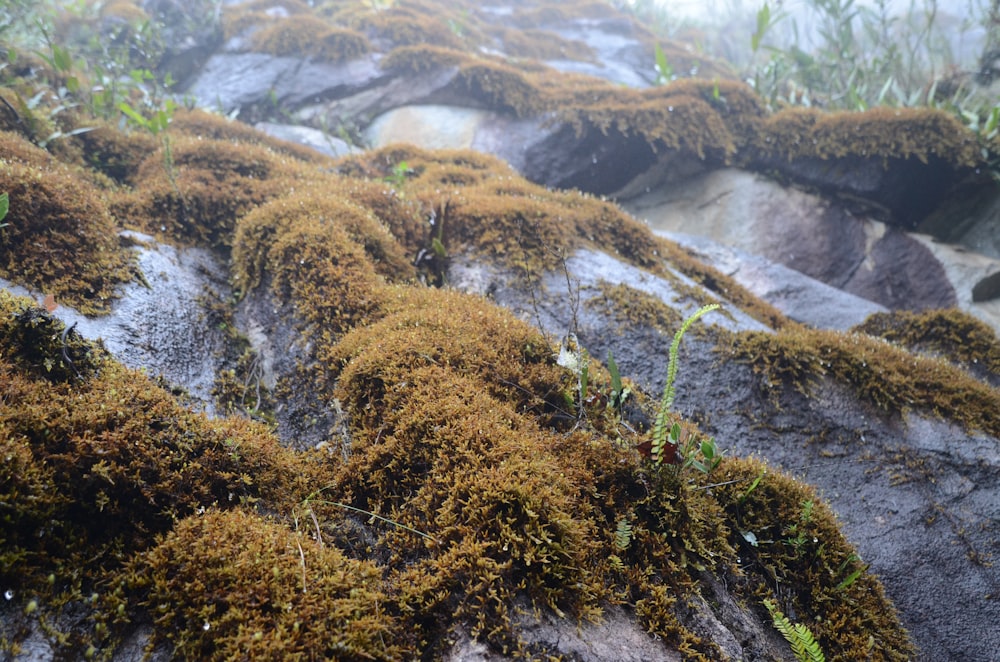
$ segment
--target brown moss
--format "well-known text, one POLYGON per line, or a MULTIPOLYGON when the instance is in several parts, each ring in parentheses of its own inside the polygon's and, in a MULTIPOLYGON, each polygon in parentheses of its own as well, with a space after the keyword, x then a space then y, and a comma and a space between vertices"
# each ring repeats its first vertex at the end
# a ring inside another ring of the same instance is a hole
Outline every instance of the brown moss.
POLYGON ((502 40, 504 48, 508 56, 518 58, 528 58, 544 60, 570 60, 590 62, 594 60, 595 55, 593 49, 585 43, 575 40, 567 40, 553 32, 535 29, 507 29, 502 32, 502 40))
POLYGON ((12 482, 0 481, 3 501, 20 503, 17 516, 24 526, 3 530, 6 541, 2 574, 6 586, 27 587, 53 571, 62 582, 92 578, 118 566, 132 551, 141 550, 173 525, 174 520, 206 505, 224 508, 261 499, 284 504, 288 487, 300 479, 294 458, 279 447, 265 430, 241 420, 210 421, 181 407, 170 394, 153 385, 144 375, 124 369, 73 333, 63 334, 61 325, 28 301, 0 292, 0 393, 6 405, 0 411, 3 444, 16 460, 21 477, 12 482), (57 358, 35 360, 32 356, 57 358))
POLYGON ((539 113, 545 106, 537 87, 520 72, 507 65, 485 62, 469 62, 460 68, 458 81, 467 88, 470 94, 483 100, 489 107, 512 113, 520 118, 539 113))
POLYGON ((143 605, 158 618, 153 642, 171 644, 173 657, 186 660, 363 659, 397 659, 413 657, 405 628, 389 613, 392 598, 383 592, 380 568, 371 563, 347 558, 341 551, 287 525, 237 509, 228 512, 213 511, 183 519, 163 540, 134 566, 134 587, 143 593, 143 605))
POLYGON ((86 123, 93 129, 75 136, 71 139, 79 145, 83 160, 87 166, 120 184, 132 184, 142 162, 149 153, 156 151, 159 145, 154 137, 144 132, 136 132, 126 133, 105 122, 91 120, 86 123))
POLYGON ((279 155, 264 146, 180 137, 170 143, 172 161, 168 164, 162 147, 143 162, 136 177, 140 187, 115 199, 115 213, 153 234, 168 236, 183 242, 228 247, 237 219, 265 201, 275 198, 319 175, 300 161, 279 155))
POLYGON ((393 49, 378 63, 382 69, 393 72, 418 74, 426 71, 441 68, 456 67, 469 60, 469 56, 461 51, 449 48, 427 44, 420 44, 408 46, 401 46, 393 49))
POLYGON ((150 19, 149 15, 140 7, 134 2, 127 0, 115 0, 104 5, 100 9, 100 17, 107 19, 116 19, 125 21, 129 23, 139 23, 150 19))
POLYGON ((739 551, 744 569, 759 564, 767 570, 744 585, 758 608, 762 599, 775 600, 784 612, 797 614, 795 620, 806 625, 817 639, 828 659, 861 659, 902 661, 914 658, 915 650, 878 581, 872 576, 863 572, 850 582, 842 583, 865 565, 840 531, 836 516, 813 489, 754 459, 731 458, 722 464, 712 480, 723 484, 713 488, 716 498, 733 524, 730 541, 739 551), (751 545, 742 532, 754 533, 757 544, 751 545))
POLYGON ((862 401, 868 402, 889 413, 900 414, 911 410, 948 418, 973 429, 979 429, 995 436, 1000 435, 1000 393, 943 360, 917 356, 893 346, 884 341, 860 334, 788 327, 777 334, 743 333, 735 337, 729 353, 733 358, 749 362, 772 385, 785 384, 807 393, 812 381, 829 375, 850 387, 862 401))
POLYGON ((931 157, 937 157, 956 167, 976 167, 982 159, 974 134, 966 129, 953 115, 936 109, 885 108, 879 107, 861 113, 847 112, 819 114, 805 110, 787 110, 779 112, 762 125, 757 147, 763 154, 787 158, 810 157, 829 159, 852 156, 885 160, 892 158, 915 158, 926 164, 931 157))
POLYGON ((264 146, 278 154, 290 156, 305 162, 323 164, 328 163, 330 159, 318 152, 305 146, 275 138, 265 133, 256 130, 238 121, 234 121, 220 115, 200 109, 178 109, 171 120, 171 133, 178 133, 197 138, 264 146))
POLYGON ((614 284, 603 281, 598 284, 599 294, 589 299, 584 304, 591 308, 603 308, 606 313, 615 316, 620 322, 656 329, 665 334, 671 334, 678 329, 683 321, 681 314, 658 297, 624 284, 614 284))
POLYGON ((646 98, 622 99, 595 107, 585 108, 564 114, 576 126, 589 125, 606 134, 612 129, 625 136, 635 135, 640 137, 655 149, 677 150, 704 160, 727 161, 735 152, 736 148, 731 135, 724 122, 708 103, 699 98, 686 95, 678 95, 662 98, 646 98))
POLYGON ((312 57, 331 62, 338 62, 356 58, 369 52, 371 47, 364 35, 354 31, 332 27, 321 19, 311 15, 297 14, 277 21, 254 33, 250 40, 250 49, 279 56, 312 57))
POLYGON ((874 314, 851 331, 879 337, 913 351, 942 357, 974 374, 986 372, 994 379, 1000 379, 1000 343, 991 327, 966 313, 956 309, 917 312, 901 311, 874 314))
POLYGON ((0 159, 0 190, 9 194, 10 207, 5 227, 0 230, 0 276, 19 284, 50 294, 86 314, 103 314, 118 295, 117 289, 134 277, 134 256, 121 245, 116 235, 117 229, 105 203, 90 186, 59 164, 48 166, 26 165, 22 162, 0 159))

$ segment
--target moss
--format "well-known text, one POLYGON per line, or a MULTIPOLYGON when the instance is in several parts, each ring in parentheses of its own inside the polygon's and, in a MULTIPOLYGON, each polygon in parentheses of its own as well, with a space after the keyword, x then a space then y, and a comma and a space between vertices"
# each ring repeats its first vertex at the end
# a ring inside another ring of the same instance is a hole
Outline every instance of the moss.
POLYGON ((803 157, 829 159, 853 156, 885 160, 892 158, 908 159, 915 158, 924 163, 934 156, 955 167, 975 167, 981 163, 982 157, 974 134, 963 126, 952 114, 936 109, 901 109, 879 107, 861 113, 843 112, 822 114, 806 110, 784 110, 771 117, 762 125, 756 148, 763 155, 791 160, 803 157))
POLYGON ((170 642, 173 656, 185 660, 366 659, 400 659, 413 656, 406 631, 389 612, 392 597, 384 594, 380 569, 372 563, 348 558, 339 550, 314 539, 303 530, 293 531, 287 525, 237 509, 225 512, 213 511, 183 519, 159 544, 133 566, 133 589, 141 592, 143 606, 158 618, 153 643, 170 642))
POLYGON ((144 132, 136 132, 126 133, 105 122, 91 120, 86 123, 93 129, 74 136, 72 140, 79 145, 83 160, 87 166, 109 178, 119 184, 133 184, 140 165, 149 153, 156 151, 159 145, 154 137, 144 132))
POLYGON ((62 334, 62 325, 26 301, 0 292, 0 389, 5 405, 0 411, 4 447, 20 468, 15 481, 0 481, 1 501, 20 504, 16 516, 21 526, 4 528, 5 546, 4 564, 0 571, 6 586, 24 590, 54 572, 62 583, 96 579, 120 565, 131 553, 151 544, 155 536, 170 529, 177 518, 211 505, 223 508, 264 499, 273 504, 285 503, 288 487, 300 479, 301 466, 262 429, 239 419, 211 421, 186 409, 141 374, 124 369, 74 333, 62 334))
POLYGON ((726 459, 713 480, 723 484, 712 489, 732 524, 730 543, 738 549, 744 569, 760 564, 766 571, 742 585, 761 613, 761 599, 775 600, 784 611, 797 614, 796 621, 805 624, 818 640, 828 659, 861 659, 902 661, 912 659, 916 652, 905 631, 900 628, 897 614, 885 598, 882 587, 874 577, 863 572, 847 583, 850 576, 865 565, 840 531, 836 516, 812 488, 774 470, 757 459, 726 459), (750 544, 743 532, 753 533, 757 544, 750 544))
POLYGON ((427 44, 410 45, 393 48, 379 63, 382 69, 393 72, 418 74, 422 72, 439 68, 456 67, 468 60, 468 55, 460 51, 449 48, 427 44))
MULTIPOLYGON (((86 314, 104 314, 118 294, 117 289, 134 277, 134 256, 121 245, 116 235, 116 226, 103 199, 86 183, 61 164, 46 166, 30 165, 0 158, 0 190, 9 194, 10 206, 6 227, 0 229, 0 276, 19 284, 50 294, 86 314)), ((21 153, 31 155, 33 150, 23 149, 21 153)))
POLYGON ((484 62, 465 63, 460 69, 458 80, 467 89, 470 94, 485 101, 489 107, 511 113, 519 117, 530 116, 543 110, 544 104, 538 88, 520 72, 513 68, 500 64, 484 62))
POLYGON ((178 133, 197 138, 261 146, 269 149, 277 154, 291 157, 308 163, 327 164, 330 159, 316 151, 302 145, 278 139, 256 130, 240 122, 231 120, 223 116, 200 109, 178 109, 171 120, 171 133, 178 133))
POLYGON ((149 233, 171 237, 182 242, 227 248, 237 219, 255 207, 290 190, 296 183, 302 185, 317 173, 298 160, 280 156, 264 146, 180 137, 171 141, 172 165, 166 165, 163 147, 143 162, 137 174, 138 188, 114 199, 114 212, 149 233))
POLYGON ((736 336, 729 351, 731 357, 750 363, 770 384, 792 386, 807 394, 813 380, 829 376, 850 387, 861 401, 868 402, 889 413, 898 414, 913 410, 932 415, 947 417, 970 428, 982 430, 994 436, 1000 435, 1000 393, 941 359, 915 356, 884 341, 861 334, 787 327, 777 334, 743 333, 736 336))
POLYGON ((656 329, 665 334, 672 334, 683 321, 682 315, 676 310, 665 303, 658 297, 624 284, 614 284, 602 281, 598 284, 599 294, 587 300, 585 305, 592 308, 603 307, 607 313, 614 315, 620 322, 656 329))
POLYGON ((503 45, 508 56, 518 58, 528 58, 544 60, 559 60, 594 61, 595 55, 592 48, 584 42, 565 39, 553 32, 535 29, 508 29, 503 31, 502 36, 503 45))
POLYGON ((277 21, 254 33, 250 40, 250 49, 279 56, 314 57, 325 61, 338 62, 356 58, 369 52, 371 47, 364 35, 354 31, 336 28, 331 26, 318 17, 304 14, 298 14, 277 21))
POLYGON ((103 5, 100 9, 100 16, 105 19, 115 19, 134 24, 149 20, 150 16, 140 7, 134 2, 127 0, 116 0, 103 5))
POLYGON ((881 338, 912 351, 940 356, 974 374, 986 372, 995 381, 1000 379, 1000 344, 995 333, 989 326, 966 313, 955 309, 918 312, 902 311, 875 314, 851 330, 881 338))

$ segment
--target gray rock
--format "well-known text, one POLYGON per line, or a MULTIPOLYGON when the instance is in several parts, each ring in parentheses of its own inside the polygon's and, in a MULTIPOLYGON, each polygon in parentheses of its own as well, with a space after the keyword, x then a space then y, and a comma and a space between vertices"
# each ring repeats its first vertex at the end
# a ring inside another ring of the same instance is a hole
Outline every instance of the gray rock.
POLYGON ((303 145, 323 154, 336 158, 350 154, 357 153, 359 149, 340 138, 320 130, 298 125, 280 124, 269 122, 257 122, 255 128, 276 138, 303 145))
MULTIPOLYGON (((186 390, 196 406, 209 413, 214 413, 212 390, 218 370, 222 367, 226 340, 225 333, 216 325, 209 307, 212 300, 226 300, 231 297, 226 270, 215 255, 206 250, 197 248, 181 249, 153 242, 152 237, 127 232, 130 237, 149 243, 138 248, 138 264, 148 284, 130 283, 123 287, 121 299, 113 305, 110 313, 100 317, 87 317, 61 304, 52 314, 90 340, 100 339, 115 358, 128 367, 144 370, 186 390)), ((0 279, 0 286, 16 294, 42 300, 38 294, 0 279)))
POLYGON ((791 319, 813 327, 845 331, 862 322, 871 314, 888 311, 885 307, 820 282, 792 269, 757 256, 719 244, 706 237, 673 233, 661 233, 685 248, 701 261, 732 277, 752 293, 775 307, 791 319))

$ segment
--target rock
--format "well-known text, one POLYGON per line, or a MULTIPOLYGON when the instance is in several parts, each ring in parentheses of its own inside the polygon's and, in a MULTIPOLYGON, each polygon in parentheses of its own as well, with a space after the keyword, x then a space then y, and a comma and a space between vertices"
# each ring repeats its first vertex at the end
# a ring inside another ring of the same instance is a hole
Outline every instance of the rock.
POLYGON ((270 122, 259 122, 253 127, 276 138, 308 147, 320 153, 334 158, 354 153, 358 149, 341 138, 331 135, 327 132, 298 125, 278 124, 270 122))
POLYGON ((666 232, 662 234, 689 250, 700 260, 733 278, 757 296, 775 307, 791 319, 813 327, 845 331, 862 322, 870 315, 889 310, 873 302, 822 283, 794 270, 740 250, 718 244, 706 237, 666 232))
MULTIPOLYGON (((64 305, 58 305, 53 314, 88 339, 101 342, 122 364, 162 378, 169 384, 181 388, 192 400, 194 406, 209 413, 215 413, 213 389, 219 371, 223 368, 228 340, 225 331, 218 326, 226 321, 218 318, 218 306, 232 296, 225 268, 211 251, 200 248, 180 248, 156 243, 150 236, 129 232, 123 236, 138 243, 138 265, 146 282, 126 284, 120 300, 114 303, 109 314, 98 317, 87 317, 64 305)), ((29 291, 0 279, 0 286, 16 294, 32 296, 29 291)))
POLYGON ((917 310, 958 306, 999 329, 993 302, 988 301, 992 280, 1000 270, 999 261, 932 240, 924 235, 908 233, 850 213, 835 202, 804 191, 783 186, 759 175, 730 168, 701 173, 687 180, 624 201, 624 207, 659 231, 698 235, 733 248, 774 261, 834 287, 887 308, 917 310))

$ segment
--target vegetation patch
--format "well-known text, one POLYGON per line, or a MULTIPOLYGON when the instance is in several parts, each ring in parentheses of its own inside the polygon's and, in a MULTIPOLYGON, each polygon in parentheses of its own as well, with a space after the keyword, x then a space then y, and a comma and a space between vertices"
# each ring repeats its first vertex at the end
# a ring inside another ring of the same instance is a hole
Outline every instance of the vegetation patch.
POLYGON ((916 411, 950 419, 994 436, 1000 435, 1000 392, 942 359, 914 355, 883 340, 858 333, 843 333, 790 326, 776 334, 746 332, 734 336, 729 347, 723 350, 731 358, 748 362, 761 374, 769 386, 789 386, 808 394, 812 381, 829 376, 850 387, 861 401, 872 403, 881 410, 894 414, 916 411))
POLYGON ((995 333, 989 326, 965 312, 954 309, 921 312, 901 311, 874 314, 851 331, 878 337, 909 350, 933 356, 939 356, 974 374, 987 374, 994 384, 1000 380, 1000 346, 995 333))
POLYGON ((107 312, 113 300, 119 296, 119 287, 135 278, 134 255, 118 241, 116 224, 99 192, 59 162, 40 166, 41 157, 31 149, 26 147, 19 150, 23 158, 34 162, 30 165, 19 159, 8 160, 5 155, 0 158, 0 190, 8 194, 10 207, 4 226, 0 228, 0 276, 16 283, 53 296, 85 313, 96 314, 107 312))
POLYGON ((357 58, 369 52, 372 48, 364 35, 351 30, 336 28, 319 18, 304 14, 298 14, 277 21, 253 33, 249 43, 252 50, 280 56, 311 57, 330 62, 338 62, 357 58))

